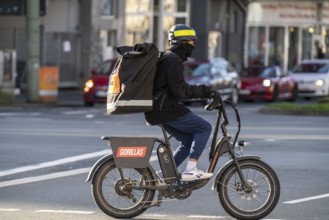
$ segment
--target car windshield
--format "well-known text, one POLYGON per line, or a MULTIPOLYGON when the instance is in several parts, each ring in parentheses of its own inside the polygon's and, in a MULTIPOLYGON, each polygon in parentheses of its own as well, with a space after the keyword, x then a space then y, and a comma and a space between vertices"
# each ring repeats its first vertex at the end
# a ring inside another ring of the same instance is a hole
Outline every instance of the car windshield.
POLYGON ((261 74, 264 69, 264 67, 260 66, 256 66, 252 67, 249 67, 243 70, 241 74, 242 77, 257 77, 261 74))
POLYGON ((201 76, 203 75, 207 75, 205 74, 209 73, 210 64, 208 63, 204 63, 206 64, 201 64, 195 69, 193 71, 190 76, 195 77, 201 76))
POLYGON ((109 74, 112 69, 113 69, 113 64, 114 66, 115 62, 112 62, 108 61, 110 62, 105 62, 100 65, 97 71, 97 74, 101 75, 105 75, 109 74))
POLYGON ((304 63, 297 65, 292 71, 292 73, 327 73, 329 70, 329 64, 327 63, 304 63))
POLYGON ((269 67, 265 68, 260 74, 259 77, 264 78, 272 78, 276 76, 275 69, 274 67, 269 67))

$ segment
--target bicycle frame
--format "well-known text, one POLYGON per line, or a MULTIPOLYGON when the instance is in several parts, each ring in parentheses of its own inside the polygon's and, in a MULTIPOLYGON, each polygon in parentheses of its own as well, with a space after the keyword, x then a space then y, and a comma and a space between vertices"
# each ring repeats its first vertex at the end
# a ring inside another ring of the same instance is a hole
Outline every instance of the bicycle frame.
POLYGON ((238 172, 240 178, 243 183, 245 182, 244 176, 243 176, 236 156, 234 151, 234 147, 238 138, 240 132, 241 126, 241 122, 239 114, 236 105, 228 100, 224 101, 220 97, 217 103, 215 100, 204 108, 208 110, 218 109, 217 119, 211 145, 211 149, 209 154, 209 158, 210 162, 207 172, 212 173, 214 172, 217 163, 219 158, 225 153, 229 153, 231 157, 233 162, 237 168, 238 172), (224 108, 224 103, 229 104, 233 108, 235 112, 238 125, 238 130, 236 133, 233 143, 231 143, 231 136, 229 136, 226 127, 229 123, 225 107, 224 108), (216 145, 216 142, 219 131, 219 127, 221 127, 222 134, 222 138, 221 138, 216 145), (222 124, 221 121, 222 117, 223 119, 222 124))
MULTIPOLYGON (((213 173, 216 167, 219 158, 225 153, 229 153, 233 162, 237 168, 241 180, 244 182, 244 178, 241 172, 238 162, 240 159, 237 158, 234 151, 234 147, 240 131, 241 124, 239 115, 236 107, 230 102, 224 101, 233 107, 235 111, 238 123, 238 130, 235 137, 233 144, 231 142, 231 138, 228 134, 226 127, 229 123, 224 106, 224 102, 221 98, 218 100, 213 100, 210 104, 205 107, 207 111, 208 110, 218 109, 217 118, 212 140, 211 149, 209 156, 210 163, 208 169, 208 173, 213 173), (219 131, 219 127, 221 127, 222 135, 221 139, 216 143, 219 131), (220 122, 223 117, 222 124, 220 122)), ((158 159, 165 178, 165 182, 169 184, 175 181, 180 179, 180 174, 177 169, 174 159, 169 139, 172 137, 168 137, 163 125, 160 125, 163 134, 164 140, 156 138, 142 138, 152 142, 151 151, 154 147, 155 143, 160 143, 157 150, 158 154, 158 159), (161 159, 159 153, 162 147, 167 154, 166 158, 161 159), (166 165, 161 165, 161 160, 165 161, 166 165), (170 174, 170 177, 166 176, 166 174, 170 174)), ((116 154, 114 150, 113 155, 107 155, 97 161, 92 168, 88 176, 86 181, 88 182, 93 179, 94 174, 101 165, 105 163, 110 159, 116 159, 116 154)), ((118 169, 126 167, 136 168, 138 163, 129 162, 123 163, 126 166, 118 166, 118 169)), ((139 163, 140 167, 145 166, 149 168, 152 172, 154 176, 156 176, 155 172, 149 164, 149 158, 142 164, 139 163)), ((102 137, 102 139, 110 142, 110 139, 116 137, 102 137)), ((111 148, 113 149, 114 140, 111 140, 111 148)), ((133 140, 136 138, 130 138, 133 140)), ((254 159, 258 159, 255 156, 254 159)), ((208 180, 204 181, 208 183, 208 180)))

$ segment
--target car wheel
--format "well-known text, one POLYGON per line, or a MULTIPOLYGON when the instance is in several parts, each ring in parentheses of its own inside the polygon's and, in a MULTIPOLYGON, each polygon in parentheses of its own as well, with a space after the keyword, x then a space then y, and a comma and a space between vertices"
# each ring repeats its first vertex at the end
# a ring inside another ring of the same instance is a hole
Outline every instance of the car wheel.
POLYGON ((89 107, 93 107, 94 105, 94 103, 92 102, 84 102, 84 106, 89 107))
POLYGON ((232 93, 230 99, 233 103, 237 104, 239 99, 239 92, 237 88, 233 88, 232 93))
POLYGON ((296 84, 291 92, 291 98, 288 99, 288 101, 296 101, 298 96, 298 87, 296 84))
POLYGON ((271 101, 274 102, 278 100, 279 94, 279 90, 277 85, 275 85, 272 95, 271 101))

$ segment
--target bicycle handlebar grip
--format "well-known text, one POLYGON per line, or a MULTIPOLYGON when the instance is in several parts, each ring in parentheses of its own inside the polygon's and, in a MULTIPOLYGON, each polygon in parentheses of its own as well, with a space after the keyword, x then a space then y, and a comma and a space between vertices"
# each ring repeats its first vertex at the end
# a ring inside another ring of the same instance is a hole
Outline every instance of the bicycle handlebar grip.
POLYGON ((221 98, 213 98, 211 102, 205 106, 205 110, 210 111, 211 111, 217 107, 220 106, 220 102, 221 98))

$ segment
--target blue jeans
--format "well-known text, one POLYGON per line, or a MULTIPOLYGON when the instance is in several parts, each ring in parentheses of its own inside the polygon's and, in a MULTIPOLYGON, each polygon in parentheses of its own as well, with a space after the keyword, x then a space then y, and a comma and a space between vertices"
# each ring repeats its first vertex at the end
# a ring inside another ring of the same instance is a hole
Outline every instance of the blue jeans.
POLYGON ((173 121, 167 122, 164 125, 165 130, 176 139, 181 143, 174 153, 175 162, 177 167, 188 157, 198 160, 202 153, 207 143, 211 133, 212 129, 211 124, 195 114, 190 112, 185 115, 173 121))

